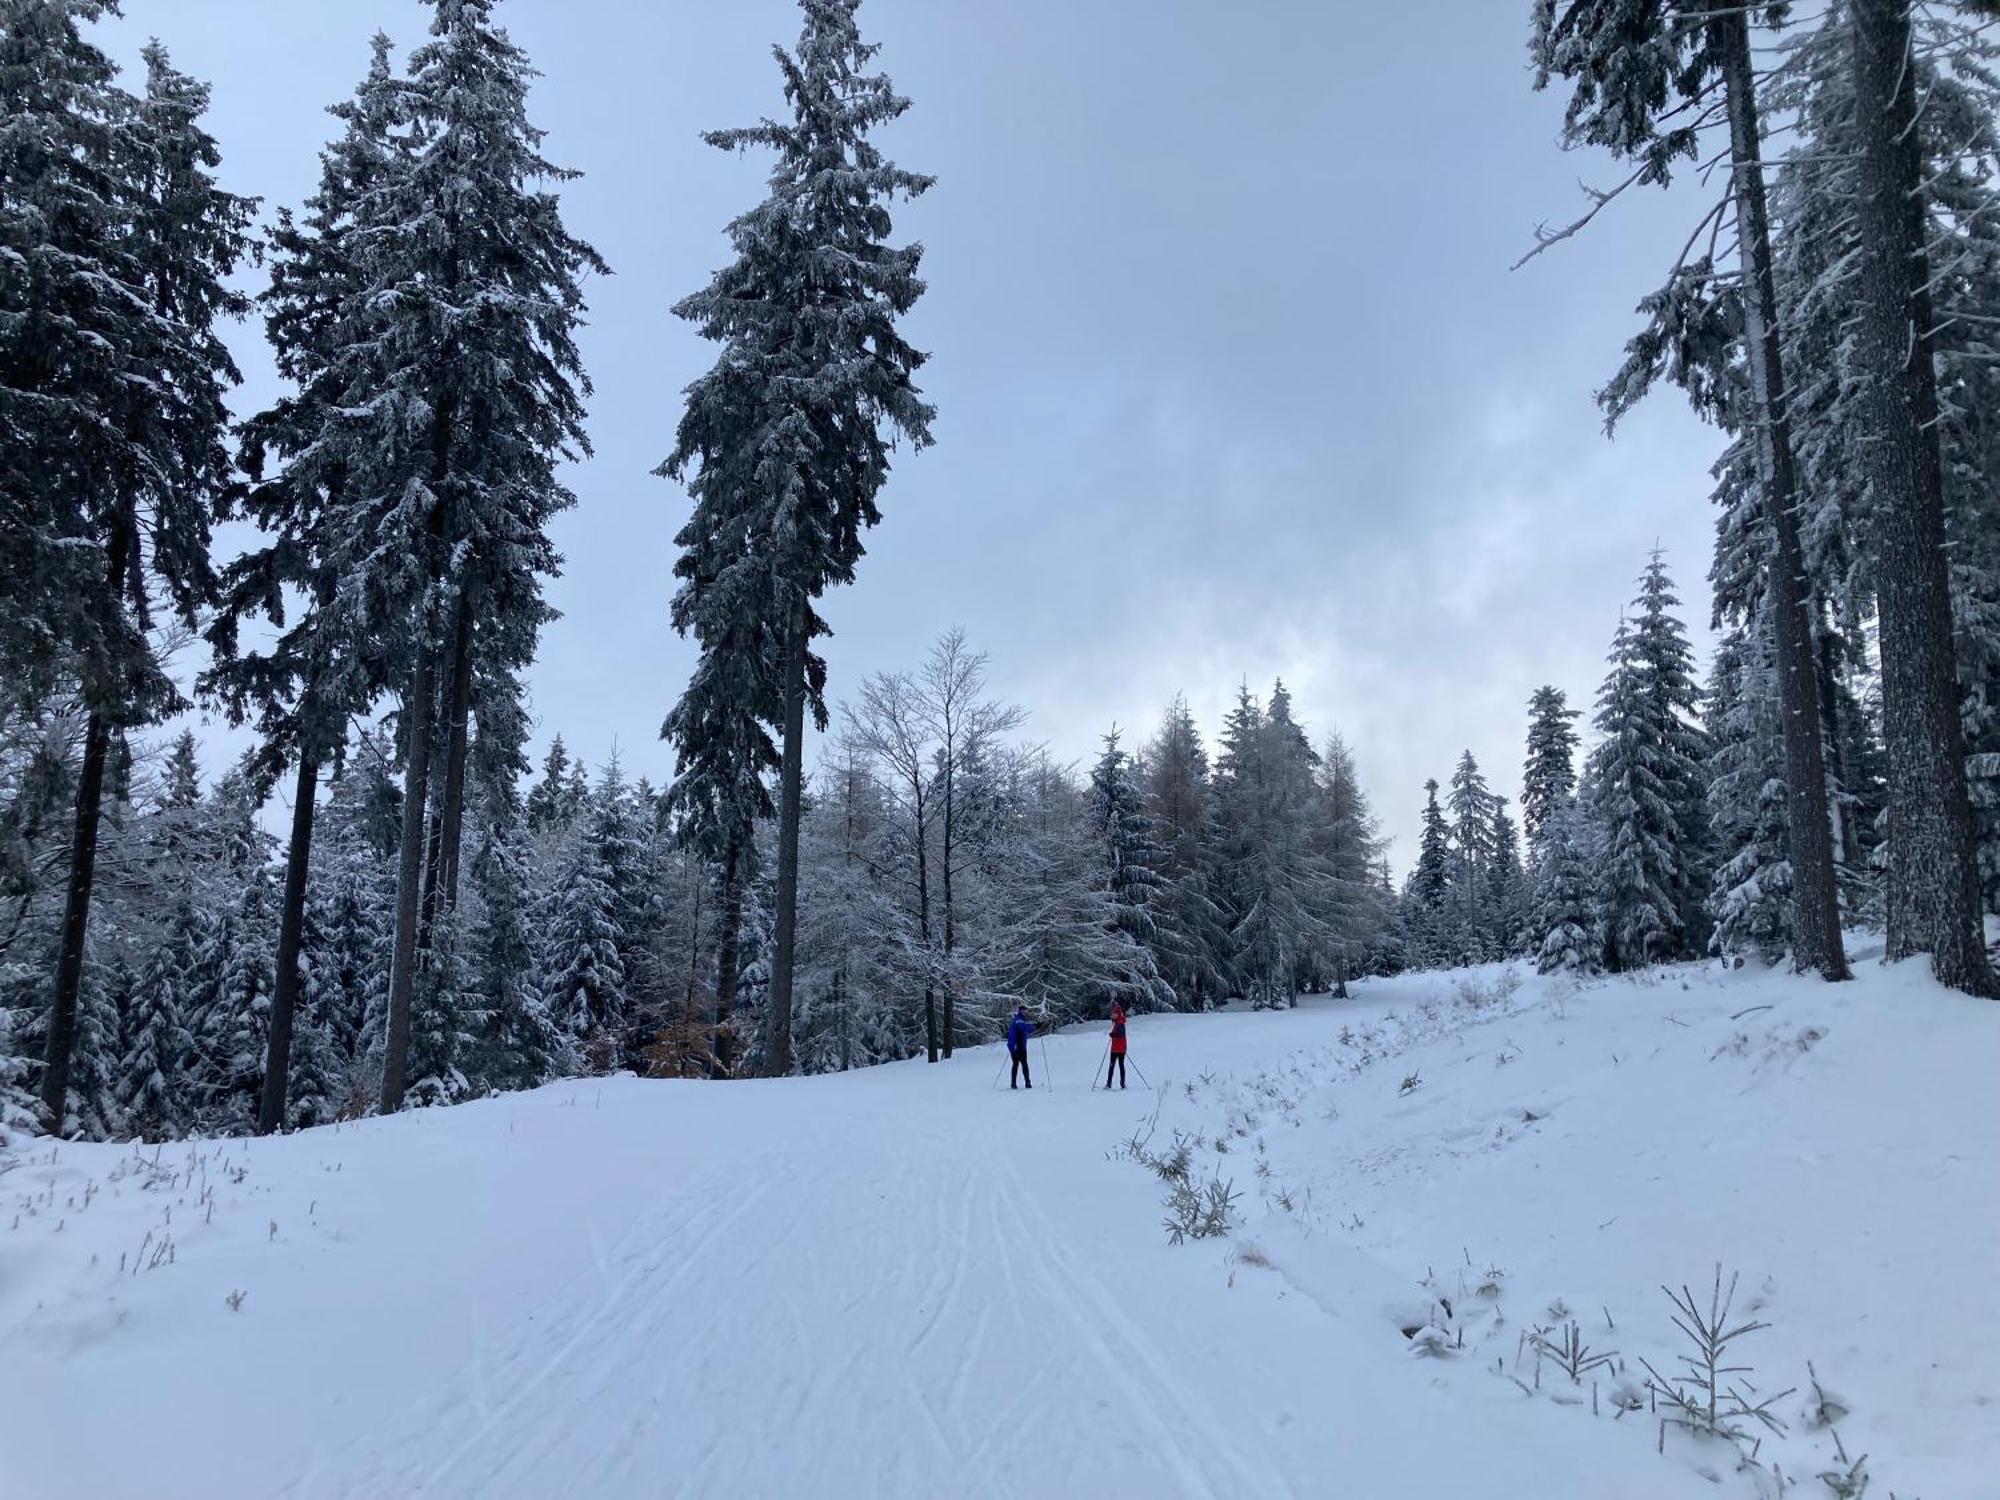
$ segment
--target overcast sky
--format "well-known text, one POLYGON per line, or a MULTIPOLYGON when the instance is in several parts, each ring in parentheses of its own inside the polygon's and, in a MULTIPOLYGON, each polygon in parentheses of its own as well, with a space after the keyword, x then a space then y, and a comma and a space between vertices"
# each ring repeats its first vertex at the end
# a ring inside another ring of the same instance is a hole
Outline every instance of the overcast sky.
MULTIPOLYGON (((1650 547, 1664 545, 1705 644, 1709 466, 1718 441, 1664 393, 1606 441, 1591 399, 1685 232, 1687 202, 1623 200, 1586 235, 1511 273, 1538 220, 1568 218, 1606 165, 1557 150, 1560 98, 1529 91, 1526 0, 1438 0, 1412 7, 1348 0, 866 0, 860 23, 913 110, 882 137, 893 158, 939 183, 897 217, 897 235, 923 241, 929 292, 908 322, 938 415, 935 448, 899 457, 857 585, 827 599, 833 695, 847 695, 867 672, 913 665, 952 623, 991 655, 994 691, 1030 709, 1029 730, 1066 758, 1086 759, 1114 721, 1142 741, 1182 690, 1211 738, 1240 679, 1262 693, 1281 675, 1314 736, 1336 725, 1352 743, 1401 870, 1413 849, 1423 783, 1471 748, 1502 793, 1517 794, 1527 696, 1546 681, 1589 706, 1607 642, 1650 547)), ((782 106, 769 44, 797 35, 791 0, 504 0, 499 17, 544 73, 530 103, 553 159, 586 174, 563 191, 567 218, 617 272, 589 286, 592 460, 571 477, 581 503, 556 529, 567 562, 531 685, 539 751, 555 730, 595 763, 616 747, 634 774, 671 774, 657 726, 692 665, 666 614, 683 492, 649 473, 670 448, 682 390, 714 353, 668 311, 724 260, 723 224, 760 196, 767 163, 703 147, 701 129, 750 123, 782 106)), ((106 35, 122 61, 157 34, 182 68, 211 83, 228 187, 294 206, 314 186, 329 104, 352 92, 378 27, 404 48, 422 39, 430 11, 412 0, 128 0, 106 35)), ((276 388, 257 326, 237 331, 247 410, 276 388)))

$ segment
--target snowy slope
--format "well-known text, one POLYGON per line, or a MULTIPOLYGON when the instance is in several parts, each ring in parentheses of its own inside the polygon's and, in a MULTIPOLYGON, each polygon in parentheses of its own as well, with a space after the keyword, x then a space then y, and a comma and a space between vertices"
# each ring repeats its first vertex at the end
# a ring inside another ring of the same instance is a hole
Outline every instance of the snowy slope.
POLYGON ((1941 994, 1916 969, 1863 962, 1861 982, 1839 987, 1703 966, 1583 987, 1483 972, 1403 977, 1285 1013, 1137 1018, 1132 1056, 1160 1091, 1087 1092, 1100 1032, 1051 1038, 1032 1094, 993 1088, 998 1049, 830 1078, 719 1086, 615 1079, 267 1141, 128 1148, 39 1145, 0 1175, 0 1497, 774 1495, 1653 1497, 1774 1493, 1774 1465, 1813 1496, 1837 1450, 1797 1394, 1775 1403, 1789 1430, 1762 1443, 1756 1472, 1658 1423, 1645 1409, 1614 1421, 1611 1394, 1678 1350, 1661 1282, 1707 1290, 1717 1260, 1742 1275, 1737 1305, 1772 1325, 1741 1344, 1760 1395, 1807 1382, 1807 1360, 1846 1410, 1836 1429, 1849 1458, 1868 1452, 1875 1493, 1943 1500, 1999 1494, 2000 1117, 1992 1107, 2000 1009, 1941 994), (1197 1134, 1196 1171, 1233 1177, 1245 1222, 1231 1240, 1166 1244, 1158 1182, 1115 1148, 1149 1127, 1154 1148, 1197 1134), (1625 1362, 1577 1386, 1521 1346, 1559 1298, 1588 1342, 1625 1362), (1442 1322, 1447 1349, 1424 1358, 1405 1328, 1442 1322))

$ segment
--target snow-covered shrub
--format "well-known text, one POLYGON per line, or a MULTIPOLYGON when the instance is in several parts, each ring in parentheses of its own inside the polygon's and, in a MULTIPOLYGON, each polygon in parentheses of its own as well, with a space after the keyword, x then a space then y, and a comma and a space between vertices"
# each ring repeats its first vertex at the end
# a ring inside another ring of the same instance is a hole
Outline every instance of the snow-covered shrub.
POLYGON ((1223 1180, 1218 1174, 1199 1187, 1189 1180, 1176 1181, 1166 1201, 1168 1213, 1164 1223, 1170 1245, 1180 1245, 1184 1240, 1226 1236, 1233 1225, 1237 1195, 1231 1182, 1223 1180))

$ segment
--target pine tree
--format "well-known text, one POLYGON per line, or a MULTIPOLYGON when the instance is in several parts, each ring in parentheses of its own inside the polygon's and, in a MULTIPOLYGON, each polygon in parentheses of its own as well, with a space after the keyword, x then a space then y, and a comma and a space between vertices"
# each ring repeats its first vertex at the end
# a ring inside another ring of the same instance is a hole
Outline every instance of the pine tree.
POLYGON ((543 940, 535 985, 559 1028, 571 1038, 590 1047, 597 1067, 608 1067, 617 1050, 616 1029, 624 1017, 626 976, 622 956, 628 938, 618 923, 620 904, 611 869, 593 838, 578 838, 549 897, 542 923, 543 940))
POLYGON ((35 1125, 34 1102, 26 1086, 27 1061, 22 1049, 14 1038, 15 1012, 0 1004, 0 1149, 31 1133, 35 1125))
POLYGON ((185 905, 167 940, 154 953, 137 979, 126 1024, 130 1039, 119 1067, 117 1101, 125 1129, 142 1140, 157 1141, 178 1137, 186 1121, 181 1075, 194 1047, 184 1021, 188 999, 188 974, 196 928, 192 903, 185 905))
POLYGON ((1679 831, 1678 882, 1673 891, 1688 945, 1695 952, 1705 951, 1710 878, 1706 804, 1708 746, 1701 724, 1701 698, 1693 651, 1676 610, 1679 604, 1661 552, 1655 549, 1641 578, 1632 631, 1632 647, 1644 678, 1665 753, 1661 766, 1663 789, 1679 831))
MULTIPOLYGON (((1832 981, 1849 977, 1841 937, 1823 748, 1817 714, 1819 685, 1792 429, 1792 395, 1783 349, 1762 158, 1763 129, 1751 38, 1752 21, 1781 19, 1783 6, 1748 6, 1713 0, 1535 0, 1532 44, 1538 89, 1560 76, 1576 85, 1565 116, 1565 142, 1601 145, 1637 165, 1625 184, 1668 184, 1677 165, 1697 163, 1704 154, 1702 131, 1712 123, 1728 130, 1729 192, 1704 214, 1664 287, 1641 303, 1649 324, 1627 345, 1627 362, 1599 397, 1613 424, 1664 375, 1683 387, 1697 413, 1752 437, 1761 500, 1763 592, 1772 615, 1786 710, 1787 789, 1794 840, 1796 958, 1832 981), (1695 247, 1732 209, 1740 269, 1732 279, 1695 247)), ((1602 198, 1571 230, 1589 222, 1609 198, 1602 198)), ((1559 232, 1542 236, 1543 247, 1567 236, 1559 232)))
POLYGON ((1320 797, 1313 828, 1314 851, 1322 863, 1334 908, 1332 916, 1335 937, 1332 982, 1335 995, 1346 997, 1348 980, 1367 966, 1369 954, 1377 948, 1389 921, 1390 904, 1374 873, 1387 848, 1361 783, 1353 754, 1338 732, 1330 732, 1320 754, 1318 782, 1320 797))
MULTIPOLYGON (((1942 496, 1960 710, 1977 842, 1990 851, 1994 837, 1993 752, 2000 747, 1992 705, 2000 700, 2000 594, 1995 493, 1987 478, 2000 448, 1993 322, 2000 313, 2000 193, 1993 185, 2000 144, 1994 127, 1996 46, 1947 17, 1918 17, 1911 65, 1923 104, 1912 133, 1921 159, 1926 241, 1951 251, 1930 268, 1928 333, 1937 394, 1942 496)), ((1873 483, 1874 446, 1866 349, 1854 336, 1864 302, 1862 226, 1854 211, 1861 155, 1853 28, 1846 8, 1836 8, 1796 41, 1786 102, 1799 116, 1798 143, 1784 160, 1773 196, 1780 222, 1779 273, 1789 335, 1806 362, 1827 373, 1801 396, 1799 448, 1812 507, 1806 528, 1823 539, 1814 562, 1848 661, 1866 659, 1875 591, 1877 518, 1873 483)), ((1854 769, 1839 764, 1841 794, 1869 803, 1874 758, 1865 752, 1854 769)), ((1850 720, 1828 724, 1836 751, 1861 729, 1850 720)), ((1859 883, 1860 859, 1842 861, 1851 885, 1859 883)), ((1825 697, 1842 714, 1836 677, 1825 697)), ((1850 826, 1846 843, 1864 842, 1850 826)))
POLYGON ((517 836, 504 828, 489 828, 471 870, 480 895, 479 918, 466 943, 486 1023, 474 1053, 472 1075, 477 1083, 504 1090, 537 1086, 574 1069, 570 1043, 552 1017, 535 982, 526 858, 517 836))
POLYGON ((1148 810, 1164 846, 1157 960, 1184 1008, 1199 1009, 1226 997, 1228 936, 1225 919, 1215 897, 1214 848, 1215 834, 1208 757, 1198 729, 1183 697, 1176 695, 1146 752, 1143 772, 1148 810))
POLYGON ((0 115, 10 123, 0 142, 0 239, 7 270, 0 282, 0 600, 0 645, 31 696, 73 675, 88 713, 76 793, 66 905, 47 1020, 41 1099, 51 1122, 65 1120, 107 770, 113 739, 178 707, 179 694, 148 639, 156 600, 190 629, 214 590, 208 530, 213 496, 229 473, 224 395, 238 377, 215 326, 243 306, 227 281, 246 252, 253 204, 215 186, 216 147, 200 126, 207 93, 148 48, 146 93, 137 99, 116 88, 112 63, 81 32, 110 8, 101 0, 8 0, 0 9, 0 115))
POLYGON ((1939 393, 1933 353, 1934 314, 1923 149, 1917 128, 1919 87, 1909 0, 1853 0, 1849 7, 1859 156, 1853 186, 1858 237, 1856 355, 1860 401, 1871 439, 1861 451, 1874 505, 1873 544, 1890 787, 1889 958, 1929 951, 1936 976, 1948 986, 1988 997, 2000 994, 1986 951, 1975 864, 1974 828, 1967 790, 1947 556, 1939 393))
POLYGON ((1548 820, 1572 799, 1576 785, 1575 756, 1580 740, 1573 724, 1580 712, 1570 709, 1564 692, 1547 684, 1536 690, 1529 703, 1530 714, 1521 811, 1531 862, 1538 864, 1548 820))
POLYGON ((303 967, 308 975, 312 1024, 325 1043, 335 1075, 336 1113, 359 1108, 380 1072, 380 1051, 386 1007, 393 910, 393 855, 394 807, 382 800, 394 786, 387 776, 386 751, 371 740, 363 740, 330 782, 327 812, 314 843, 308 888, 303 967))
POLYGON ((1407 961, 1414 967, 1439 967, 1450 961, 1444 928, 1446 902, 1449 894, 1452 870, 1449 829, 1438 800, 1439 784, 1434 778, 1425 782, 1426 803, 1423 814, 1418 857, 1407 880, 1402 902, 1407 961))
POLYGON ((375 260, 370 244, 384 190, 410 168, 406 143, 396 136, 407 103, 391 74, 388 38, 376 36, 368 73, 352 100, 331 109, 344 125, 342 136, 322 151, 320 185, 300 218, 283 209, 273 236, 272 283, 260 298, 267 336, 292 391, 245 424, 243 466, 251 477, 240 510, 270 539, 235 558, 223 573, 221 605, 207 632, 216 659, 201 684, 237 724, 255 722, 265 769, 274 776, 289 760, 295 773, 267 1055, 257 1125, 265 1134, 286 1122, 295 1023, 302 1001, 302 933, 321 768, 339 750, 349 716, 366 713, 387 687, 394 659, 355 588, 356 542, 346 508, 352 493, 367 494, 374 455, 356 437, 354 347, 378 333, 377 313, 363 309, 375 260), (241 625, 260 616, 276 635, 246 650, 241 625))
POLYGON ((533 836, 561 832, 574 826, 582 814, 587 795, 587 783, 580 783, 572 772, 580 772, 581 765, 574 767, 562 738, 559 733, 552 740, 545 757, 541 776, 529 793, 524 808, 527 829, 533 836))
POLYGON ((1100 847, 1111 904, 1113 924, 1150 952, 1158 945, 1160 931, 1155 911, 1165 890, 1161 870, 1165 857, 1115 727, 1104 736, 1104 751, 1091 772, 1089 826, 1100 847))
POLYGON ((1488 905, 1487 938, 1488 952, 1495 957, 1508 958, 1518 955, 1522 948, 1528 888, 1522 863, 1517 829, 1506 811, 1507 798, 1495 796, 1493 800, 1493 819, 1489 840, 1492 858, 1487 887, 1488 905))
POLYGON ((1724 956, 1751 953, 1773 963, 1789 948, 1791 871, 1783 785, 1782 733, 1776 694, 1777 680, 1767 640, 1738 629, 1726 636, 1718 648, 1712 671, 1707 707, 1711 776, 1707 797, 1710 823, 1718 858, 1711 897, 1715 925, 1709 948, 1724 956))
POLYGON ((1336 899, 1327 872, 1309 840, 1310 818, 1318 799, 1315 783, 1318 756, 1291 715, 1289 694, 1279 681, 1267 705, 1260 705, 1244 686, 1226 724, 1216 778, 1218 821, 1221 831, 1219 881, 1232 942, 1232 966, 1239 989, 1258 1008, 1294 1005, 1303 981, 1332 953, 1336 941, 1331 920, 1336 899))
MULTIPOLYGON (((474 694, 496 694, 503 715, 519 709, 512 685, 549 613, 541 584, 559 565, 546 528, 575 499, 558 478, 560 464, 589 454, 582 403, 589 390, 575 342, 585 275, 607 269, 594 251, 564 228, 556 195, 544 187, 574 176, 545 159, 525 105, 533 67, 492 20, 493 0, 435 0, 430 40, 412 54, 406 84, 408 165, 383 177, 357 209, 371 226, 367 292, 355 311, 378 318, 353 345, 354 367, 372 376, 366 407, 379 446, 362 491, 342 507, 354 521, 375 520, 374 552, 394 564, 395 641, 403 643, 404 808, 380 1110, 400 1109, 409 1077, 411 1012, 424 937, 455 897, 470 716, 480 709, 474 694)), ((391 581, 379 566, 369 585, 391 581)))
POLYGON ((1447 896, 1444 904, 1445 932, 1449 961, 1455 964, 1478 963, 1491 956, 1488 930, 1493 920, 1493 875, 1497 852, 1493 846, 1498 800, 1489 788, 1470 750, 1464 751, 1454 771, 1446 800, 1450 834, 1447 896))
POLYGON ((1581 813, 1572 803, 1549 812, 1543 823, 1544 850, 1537 870, 1534 914, 1529 925, 1540 973, 1593 973, 1598 969, 1604 949, 1595 898, 1595 881, 1584 842, 1586 831, 1581 813))
POLYGON ((269 1014, 273 989, 277 906, 266 865, 260 860, 245 869, 245 880, 237 899, 212 919, 192 962, 195 1002, 189 1020, 196 1053, 191 1064, 190 1097, 200 1129, 221 1133, 243 1133, 254 1127, 268 1046, 269 1014))
MULTIPOLYGON (((801 0, 805 23, 794 53, 775 48, 791 118, 704 136, 723 150, 763 146, 778 154, 766 200, 728 226, 736 259, 675 310, 725 349, 715 366, 692 385, 666 474, 686 480, 695 512, 681 534, 673 623, 698 641, 719 697, 704 714, 731 743, 748 744, 750 716, 777 729, 780 746, 775 939, 762 1065, 774 1075, 792 1067, 791 1015, 805 709, 823 729, 825 667, 811 643, 828 630, 813 604, 829 585, 852 581, 888 470, 888 435, 900 433, 922 448, 933 414, 912 383, 924 357, 897 334, 895 323, 921 295, 920 247, 891 247, 889 204, 927 190, 931 181, 889 164, 868 137, 909 107, 884 76, 866 72, 877 50, 861 41, 854 17, 860 0, 801 0)), ((733 765, 732 780, 753 769, 733 765)))
POLYGON ((1702 842, 1699 822, 1705 818, 1702 736, 1692 717, 1698 705, 1683 627, 1670 611, 1675 602, 1662 560, 1656 552, 1641 579, 1637 622, 1621 622, 1611 653, 1611 670, 1600 696, 1596 726, 1603 738, 1592 755, 1586 779, 1592 812, 1605 838, 1600 893, 1608 965, 1615 969, 1630 969, 1680 956, 1688 947, 1690 922, 1699 915, 1702 842))

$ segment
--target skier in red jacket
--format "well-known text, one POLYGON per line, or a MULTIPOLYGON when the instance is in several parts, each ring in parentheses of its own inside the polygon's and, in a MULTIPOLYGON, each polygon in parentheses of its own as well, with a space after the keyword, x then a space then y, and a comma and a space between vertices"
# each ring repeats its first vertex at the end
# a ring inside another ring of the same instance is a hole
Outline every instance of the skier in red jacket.
POLYGON ((1126 1016, 1122 1003, 1114 1002, 1111 1015, 1111 1026, 1106 1086, 1107 1090, 1111 1087, 1111 1081, 1114 1074, 1118 1079, 1121 1090, 1126 1086, 1125 1078, 1127 1043, 1126 1016))

